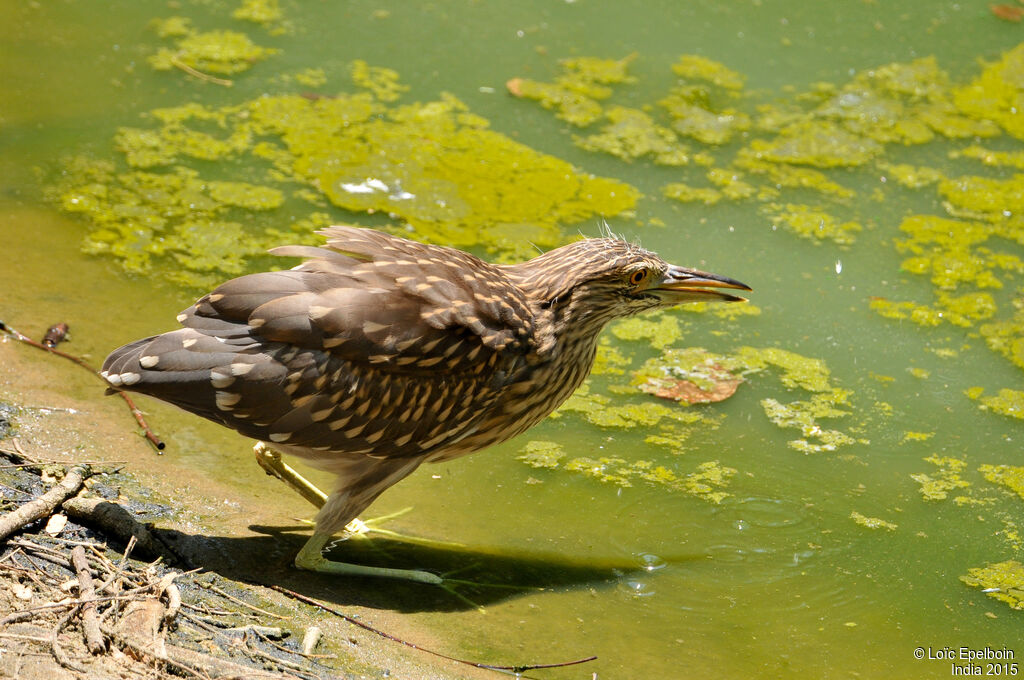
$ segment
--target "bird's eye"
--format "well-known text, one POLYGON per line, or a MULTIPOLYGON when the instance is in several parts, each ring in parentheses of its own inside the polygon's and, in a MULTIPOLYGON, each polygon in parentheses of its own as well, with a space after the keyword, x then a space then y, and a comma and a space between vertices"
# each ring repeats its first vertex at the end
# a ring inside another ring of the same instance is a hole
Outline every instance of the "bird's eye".
POLYGON ((648 279, 649 275, 649 271, 646 269, 639 269, 630 274, 628 281, 631 285, 636 286, 640 285, 648 279))

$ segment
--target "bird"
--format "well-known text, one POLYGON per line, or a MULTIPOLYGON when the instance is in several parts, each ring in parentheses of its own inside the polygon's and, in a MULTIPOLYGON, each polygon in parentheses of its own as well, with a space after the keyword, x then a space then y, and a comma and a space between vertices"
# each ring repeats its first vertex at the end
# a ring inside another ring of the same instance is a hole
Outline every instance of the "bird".
POLYGON ((447 461, 491 447, 531 428, 562 404, 587 378, 595 358, 600 332, 611 320, 687 302, 745 302, 726 290, 750 291, 749 286, 728 277, 671 264, 640 246, 613 235, 578 240, 517 264, 494 264, 456 248, 422 243, 368 228, 340 225, 321 229, 322 246, 292 245, 270 249, 272 255, 302 258, 294 268, 244 275, 223 283, 176 317, 182 328, 134 341, 109 354, 99 372, 112 391, 131 391, 154 397, 254 438, 257 461, 319 507, 312 535, 293 560, 298 568, 330 574, 391 577, 439 585, 444 578, 429 571, 368 566, 328 560, 322 552, 336 534, 355 526, 360 515, 381 493, 427 462, 447 461), (336 476, 330 493, 321 492, 281 460, 282 452, 336 476))

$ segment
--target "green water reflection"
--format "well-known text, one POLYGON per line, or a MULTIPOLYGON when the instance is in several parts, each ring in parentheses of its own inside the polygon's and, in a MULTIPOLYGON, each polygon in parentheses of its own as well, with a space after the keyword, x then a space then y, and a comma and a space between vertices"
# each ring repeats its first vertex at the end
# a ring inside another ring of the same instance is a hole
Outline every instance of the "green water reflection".
MULTIPOLYGON (((0 3, 0 149, 0 234, 12 260, 0 272, 5 321, 67 319, 76 330, 76 348, 97 357, 125 341, 167 329, 201 284, 273 262, 259 254, 267 245, 308 236, 318 220, 409 225, 414 234, 509 259, 598 229, 598 217, 672 261, 734 276, 752 285, 757 314, 724 317, 682 312, 652 319, 660 331, 627 326, 609 335, 605 367, 571 409, 491 452, 422 471, 381 498, 374 513, 415 506, 396 526, 409 532, 470 545, 482 564, 464 576, 484 581, 540 560, 546 590, 486 597, 487 615, 460 606, 400 606, 419 624, 443 633, 452 653, 477 658, 600 656, 594 668, 550 671, 546 677, 675 677, 755 677, 949 676, 949 661, 915 660, 915 647, 1008 647, 1021 657, 1019 612, 960 581, 973 568, 1023 558, 1021 499, 1013 470, 981 466, 1020 466, 1023 267, 1021 105, 1024 101, 1024 56, 1005 57, 1023 40, 1019 26, 994 18, 986 3, 626 2, 452 2, 281 4, 282 15, 260 24, 231 16, 241 2, 0 3), (733 368, 746 379, 726 401, 687 408, 639 391, 634 376, 688 346, 735 359, 749 348, 781 350, 824 363, 828 381, 813 390, 774 366, 733 368), (589 127, 565 121, 557 104, 507 94, 507 80, 551 86, 584 57, 627 58, 622 78, 573 85, 598 107, 589 127), (366 202, 344 185, 383 166, 351 161, 343 146, 318 147, 315 110, 331 106, 339 110, 330 134, 342 140, 346 123, 368 126, 351 148, 390 167, 388 200, 366 202), (234 31, 275 52, 223 66, 181 53, 182 26, 151 23, 183 16, 196 32, 234 31), (183 108, 207 117, 193 126, 212 136, 173 157, 149 137, 168 123, 152 111, 183 108), (166 201, 132 172, 178 177, 186 192, 166 201), (519 458, 530 441, 557 444, 556 464, 531 466, 519 458), (587 415, 585 399, 616 411, 626 428, 587 415), (67 291, 59 274, 88 278, 88 287, 67 291), (187 72, 173 61, 232 82, 231 88, 187 72), (125 241, 145 219, 170 223, 125 241), (245 256, 196 261, 196 253, 236 251, 245 256), (187 220, 224 224, 216 239, 187 220), (401 189, 427 201, 410 208, 395 198, 401 189), (577 184, 567 194, 544 193, 568 177, 577 184), (98 199, 109 201, 93 212, 70 200, 98 199), (685 480, 711 484, 711 493, 697 493, 685 480), (463 196, 459 205, 428 200, 463 196)), ((231 479, 247 494, 267 492, 238 439, 154 406, 176 462, 231 479)), ((302 505, 280 500, 284 517, 302 505)))

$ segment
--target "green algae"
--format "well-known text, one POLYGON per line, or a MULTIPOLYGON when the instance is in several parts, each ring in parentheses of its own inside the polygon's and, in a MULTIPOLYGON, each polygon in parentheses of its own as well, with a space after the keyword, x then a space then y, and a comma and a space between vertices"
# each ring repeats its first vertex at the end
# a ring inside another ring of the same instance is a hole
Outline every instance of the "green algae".
POLYGON ((1009 167, 1024 170, 1024 151, 1002 151, 990 149, 977 145, 972 145, 963 149, 950 151, 949 155, 950 159, 967 158, 978 160, 984 165, 992 167, 1009 167))
POLYGON ((822 209, 804 205, 788 204, 784 206, 767 206, 766 211, 774 222, 800 237, 817 242, 828 240, 840 245, 851 245, 855 240, 855 235, 864 228, 856 221, 842 222, 822 209))
POLYGON ((716 189, 705 187, 695 187, 679 182, 675 182, 665 185, 662 189, 663 195, 668 198, 686 203, 697 202, 707 205, 713 205, 719 202, 723 197, 722 193, 716 189))
POLYGON ((1002 179, 969 175, 943 180, 938 184, 938 193, 949 203, 950 209, 955 214, 964 214, 990 220, 997 220, 1004 215, 1021 213, 1024 209, 1024 174, 1016 174, 1009 178, 1002 179))
POLYGON ((719 503, 730 494, 719 489, 728 483, 730 478, 736 474, 736 469, 723 466, 717 461, 710 461, 699 464, 697 471, 689 473, 683 481, 683 485, 687 492, 710 502, 719 503))
POLYGON ((983 589, 986 595, 1007 604, 1014 610, 1024 610, 1024 565, 1015 560, 1007 560, 1002 562, 989 564, 983 567, 968 568, 968 574, 960 577, 962 582, 969 586, 983 589))
POLYGON ((700 414, 690 413, 658 403, 636 403, 618 404, 605 395, 591 393, 584 387, 571 396, 553 415, 557 417, 570 413, 581 417, 588 423, 597 427, 619 429, 648 428, 660 425, 675 423, 691 424, 705 420, 700 414))
POLYGON ((296 73, 292 76, 296 82, 309 87, 315 88, 323 86, 327 81, 327 77, 323 68, 307 68, 296 73))
POLYGON ((384 102, 393 102, 398 100, 404 91, 408 91, 409 86, 402 84, 399 80, 399 74, 391 69, 372 66, 362 60, 353 60, 350 69, 352 80, 356 86, 367 89, 378 100, 384 102))
POLYGON ((830 179, 822 171, 807 167, 801 167, 785 164, 778 164, 741 154, 734 163, 736 167, 761 176, 774 186, 760 187, 758 197, 762 200, 771 200, 784 188, 813 190, 828 198, 842 200, 855 196, 856 192, 830 179))
POLYGON ((931 439, 935 434, 935 432, 927 432, 907 431, 903 433, 900 443, 915 442, 922 442, 931 439))
POLYGON ((558 443, 547 441, 529 441, 521 450, 517 458, 533 468, 557 469, 566 454, 563 447, 558 443))
POLYGON ((181 32, 186 26, 179 17, 174 17, 156 26, 157 33, 163 37, 175 37, 174 47, 161 47, 147 60, 155 70, 170 70, 184 66, 206 74, 232 75, 246 71, 255 64, 277 53, 277 49, 256 45, 247 35, 235 31, 217 30, 202 32, 195 31, 181 32))
POLYGON ((840 446, 856 443, 856 439, 842 431, 823 428, 818 422, 819 418, 846 416, 848 412, 833 408, 827 400, 817 395, 810 400, 784 403, 772 398, 764 399, 760 403, 770 421, 782 428, 792 428, 800 430, 802 438, 787 442, 788 446, 800 453, 811 454, 836 451, 840 446))
POLYGON ((153 263, 162 256, 170 256, 175 264, 163 272, 165 278, 188 285, 209 285, 225 275, 242 274, 247 258, 262 254, 272 244, 264 240, 250 238, 240 223, 222 220, 222 216, 236 210, 271 211, 281 206, 284 196, 276 189, 246 183, 204 180, 195 170, 179 167, 163 173, 136 172, 116 174, 112 164, 75 159, 67 164, 68 168, 90 167, 84 175, 94 181, 65 188, 58 196, 63 210, 85 215, 95 226, 83 243, 84 252, 113 256, 127 272, 138 274, 153 273, 153 263))
POLYGON ((898 525, 878 518, 866 516, 856 511, 852 511, 850 517, 858 524, 872 530, 883 529, 890 531, 895 531, 898 525))
POLYGON ((978 467, 984 478, 990 482, 1004 486, 1010 491, 1016 494, 1024 500, 1024 467, 1007 465, 996 465, 984 464, 978 467))
POLYGON ((255 23, 268 30, 271 35, 279 35, 288 31, 284 23, 284 16, 278 0, 241 0, 240 5, 231 13, 234 19, 255 23))
POLYGON ((835 403, 845 403, 848 394, 831 385, 831 373, 824 361, 779 348, 764 348, 742 347, 736 353, 737 360, 741 362, 748 371, 759 371, 771 367, 778 369, 780 382, 788 388, 798 388, 811 392, 830 394, 835 403))
POLYGON ((934 476, 924 473, 914 473, 909 476, 920 485, 919 490, 925 500, 932 501, 945 500, 951 492, 957 489, 967 488, 971 485, 961 477, 961 473, 965 470, 967 465, 966 461, 950 457, 942 457, 933 455, 923 459, 939 467, 934 476))
POLYGON ((908 301, 892 301, 882 298, 875 298, 869 301, 869 307, 885 318, 900 320, 909 320, 922 326, 936 326, 941 325, 942 321, 941 313, 933 308, 908 301))
POLYGON ((1024 369, 1024 294, 1014 300, 1013 304, 1017 309, 1013 318, 982 325, 979 330, 989 348, 1005 357, 1018 368, 1024 369))
POLYGON ((981 402, 981 408, 997 414, 1024 420, 1024 391, 1002 388, 996 396, 983 396, 980 390, 971 391, 968 396, 981 402))
POLYGON ((851 412, 841 407, 849 405, 850 392, 832 384, 829 370, 823 361, 776 348, 757 349, 745 347, 737 354, 749 371, 760 370, 772 367, 780 371, 779 380, 785 387, 801 389, 811 393, 810 398, 785 403, 773 398, 762 399, 760 403, 766 415, 773 423, 782 428, 800 430, 801 438, 787 442, 789 447, 804 454, 831 452, 843 446, 867 442, 840 430, 823 427, 818 421, 825 419, 844 418, 851 412))
POLYGON ((615 322, 610 328, 612 334, 620 340, 633 341, 646 341, 655 349, 662 350, 676 344, 684 335, 684 331, 678 317, 674 314, 661 312, 656 312, 629 318, 615 322))
POLYGON ((819 168, 854 167, 864 165, 882 152, 882 145, 871 139, 857 135, 834 123, 825 121, 803 121, 784 128, 774 139, 753 139, 744 151, 746 155, 755 159, 783 164, 806 165, 819 168))
POLYGON ((627 161, 649 156, 653 162, 660 165, 679 166, 688 164, 690 160, 687 148, 679 142, 672 130, 655 123, 650 115, 641 110, 619 106, 608 108, 604 115, 607 122, 599 132, 583 137, 577 136, 573 138, 576 145, 588 151, 604 152, 627 161))
POLYGON ((726 320, 734 320, 743 316, 759 316, 762 312, 761 308, 749 301, 742 304, 730 304, 724 305, 717 303, 700 302, 690 303, 681 308, 682 312, 686 313, 709 314, 718 318, 726 320))
POLYGON ((640 481, 672 491, 682 492, 708 502, 717 504, 732 494, 725 490, 737 470, 721 465, 719 461, 707 461, 699 464, 695 470, 683 475, 669 467, 647 460, 628 461, 618 456, 578 457, 562 463, 563 454, 560 450, 554 451, 548 446, 549 442, 530 442, 538 445, 518 458, 533 467, 551 469, 561 468, 568 472, 580 474, 601 482, 622 487, 632 487, 634 483, 640 481))
POLYGON ((610 97, 614 91, 608 85, 634 82, 634 78, 628 75, 627 68, 636 55, 631 55, 619 60, 582 57, 560 60, 561 72, 553 82, 545 82, 521 78, 510 80, 507 87, 514 96, 537 101, 543 108, 554 110, 557 117, 579 127, 585 127, 602 118, 603 108, 599 102, 610 97))
POLYGON ((902 186, 913 189, 917 189, 934 184, 944 179, 942 172, 934 168, 901 163, 891 163, 883 161, 877 161, 876 166, 885 173, 886 180, 892 179, 902 186))
POLYGON ((737 91, 742 89, 746 78, 741 74, 712 59, 698 55, 682 55, 671 67, 673 72, 684 79, 693 80, 702 80, 727 90, 737 91))
POLYGON ((1006 52, 999 61, 987 64, 979 76, 969 84, 954 91, 953 99, 958 110, 977 121, 990 121, 998 125, 1010 135, 1018 139, 1024 140, 1024 122, 1020 113, 1020 103, 1024 88, 1024 43, 1006 52))
POLYGON ((894 242, 897 251, 909 256, 900 263, 902 270, 911 274, 928 277, 933 287, 934 300, 929 304, 912 301, 893 301, 876 298, 870 302, 870 307, 886 318, 905 319, 924 326, 937 326, 945 323, 971 329, 983 321, 998 320, 982 325, 982 334, 991 348, 1015 361, 1020 351, 1016 343, 1022 326, 1021 319, 998 319, 999 309, 995 297, 985 289, 1000 289, 1012 278, 1024 274, 1024 260, 1006 248, 1005 240, 1024 242, 1024 230, 1011 219, 1006 219, 1000 205, 1008 206, 1010 214, 1017 205, 1024 207, 1017 195, 1024 188, 1019 175, 1009 180, 993 180, 968 176, 938 181, 937 191, 946 199, 946 206, 955 215, 972 219, 953 219, 932 215, 912 215, 901 221, 900 230, 907 236, 894 242))
POLYGON ((595 358, 591 371, 591 375, 623 375, 625 372, 624 367, 631 363, 631 359, 624 354, 621 349, 611 344, 606 337, 602 337, 599 341, 595 358))
POLYGON ((743 180, 743 173, 734 169, 711 168, 706 174, 708 180, 718 188, 724 198, 731 200, 741 200, 758 195, 758 188, 743 180))
MULTIPOLYGON (((392 72, 357 64, 352 75, 370 91, 309 98, 296 95, 267 95, 220 108, 195 103, 153 110, 147 115, 152 127, 121 127, 113 141, 128 172, 102 160, 90 171, 83 159, 69 161, 50 194, 63 209, 83 215, 91 225, 84 247, 87 252, 112 256, 129 273, 158 275, 190 287, 205 287, 224 274, 244 273, 268 248, 286 242, 316 242, 312 229, 283 230, 276 226, 291 194, 322 209, 330 206, 356 212, 389 214, 398 233, 422 240, 487 251, 498 261, 524 260, 535 255, 534 247, 551 248, 566 242, 561 227, 597 215, 614 216, 632 208, 640 193, 628 184, 583 173, 563 161, 538 152, 489 129, 487 121, 471 113, 463 103, 446 94, 438 101, 400 105, 390 100, 402 91, 392 72), (264 174, 255 182, 229 182, 210 178, 211 162, 235 162, 252 158, 264 174)), ((303 224, 301 212, 286 221, 303 224)))
POLYGON ((161 19, 157 19, 151 22, 151 27, 157 34, 160 38, 181 37, 193 34, 194 29, 189 18, 180 16, 174 16, 161 19))
POLYGON ((686 85, 673 88, 668 96, 658 102, 672 120, 671 128, 678 134, 708 145, 720 145, 728 143, 736 136, 750 129, 752 121, 747 114, 730 107, 717 108, 712 104, 711 95, 706 88, 700 86, 686 85))

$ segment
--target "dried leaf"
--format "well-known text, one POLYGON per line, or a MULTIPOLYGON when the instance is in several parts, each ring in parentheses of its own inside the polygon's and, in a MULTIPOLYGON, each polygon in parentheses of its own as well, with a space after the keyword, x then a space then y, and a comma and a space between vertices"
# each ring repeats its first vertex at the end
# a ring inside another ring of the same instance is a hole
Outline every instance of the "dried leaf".
POLYGON ((990 5, 991 12, 997 17, 1006 21, 1015 22, 1020 22, 1024 16, 1024 8, 1006 4, 990 5))
POLYGON ((691 404, 720 402, 732 396, 743 380, 723 371, 712 383, 710 388, 703 388, 695 383, 688 380, 671 378, 649 378, 647 382, 640 386, 641 390, 661 398, 670 399, 691 404))

